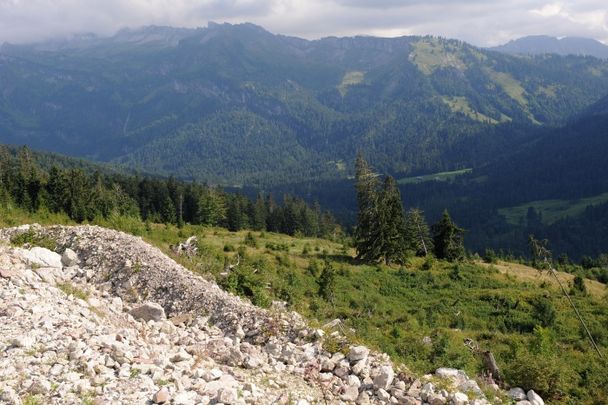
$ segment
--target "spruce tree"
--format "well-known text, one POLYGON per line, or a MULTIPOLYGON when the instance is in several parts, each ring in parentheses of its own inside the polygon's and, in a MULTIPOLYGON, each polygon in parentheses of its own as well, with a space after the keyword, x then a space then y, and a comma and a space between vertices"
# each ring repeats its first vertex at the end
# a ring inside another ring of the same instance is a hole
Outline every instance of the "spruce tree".
POLYGON ((355 246, 357 254, 357 259, 370 262, 375 261, 382 257, 380 245, 380 228, 378 222, 378 179, 360 152, 356 160, 356 187, 358 207, 357 227, 355 231, 355 246))
POLYGON ((380 240, 381 253, 385 263, 388 264, 392 262, 404 262, 406 255, 406 247, 404 235, 405 227, 405 217, 401 197, 395 181, 392 176, 387 176, 384 183, 382 191, 380 195, 378 207, 378 221, 380 240))
POLYGON ((405 242, 408 250, 413 251, 418 256, 427 256, 433 249, 433 242, 430 233, 429 227, 424 218, 423 212, 419 209, 413 208, 407 211, 405 222, 405 242))
POLYGON ((319 295, 329 302, 333 302, 335 297, 336 281, 336 273, 331 263, 326 259, 324 263, 324 267, 318 281, 319 287, 319 295))
POLYGON ((432 227, 434 236, 434 251, 437 258, 444 259, 451 261, 463 260, 465 253, 463 240, 464 230, 458 227, 452 220, 447 210, 445 210, 440 221, 432 227))

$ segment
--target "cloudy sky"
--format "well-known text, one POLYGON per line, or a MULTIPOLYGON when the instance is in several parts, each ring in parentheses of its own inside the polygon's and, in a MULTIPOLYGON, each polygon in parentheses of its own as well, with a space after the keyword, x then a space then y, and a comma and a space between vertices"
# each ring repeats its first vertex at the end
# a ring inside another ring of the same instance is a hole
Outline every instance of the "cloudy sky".
POLYGON ((357 35, 394 36, 414 34, 430 34, 461 39, 480 46, 496 45, 525 35, 544 34, 556 36, 581 36, 595 38, 608 44, 608 2, 604 0, 574 0, 554 1, 532 0, 250 0, 0 0, 0 42, 28 42, 86 32, 108 35, 123 27, 136 27, 153 24, 191 27, 206 26, 208 21, 223 22, 251 22, 261 25, 272 32, 298 36, 312 39, 332 35, 342 36, 357 35))

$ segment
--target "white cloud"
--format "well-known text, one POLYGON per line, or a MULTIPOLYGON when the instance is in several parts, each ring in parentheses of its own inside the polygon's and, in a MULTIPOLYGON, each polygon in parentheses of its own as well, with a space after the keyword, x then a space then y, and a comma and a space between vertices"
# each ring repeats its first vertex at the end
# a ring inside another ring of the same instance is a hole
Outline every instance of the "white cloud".
POLYGON ((151 24, 193 27, 206 25, 208 21, 227 22, 254 22, 274 32, 311 38, 333 35, 369 35, 392 36, 415 34, 432 34, 462 39, 480 45, 495 45, 520 36, 542 34, 558 36, 583 36, 608 41, 608 12, 605 0, 564 0, 560 1, 526 0, 504 0, 500 2, 489 2, 485 0, 328 0, 0 0, 0 41, 19 42, 41 40, 77 32, 91 32, 109 34, 125 26, 134 27, 151 24))

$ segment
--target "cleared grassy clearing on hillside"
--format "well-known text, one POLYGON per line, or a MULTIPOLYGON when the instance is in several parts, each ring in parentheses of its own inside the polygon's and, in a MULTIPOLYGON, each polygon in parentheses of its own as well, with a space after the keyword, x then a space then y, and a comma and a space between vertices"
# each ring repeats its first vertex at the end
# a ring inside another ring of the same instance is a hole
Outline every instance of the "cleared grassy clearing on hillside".
POLYGON ((499 214, 504 216, 508 223, 516 225, 525 220, 528 209, 531 207, 542 214, 542 223, 549 225, 561 219, 568 217, 575 217, 583 213, 588 206, 598 205, 603 203, 608 202, 608 193, 604 193, 599 195, 591 197, 575 200, 544 200, 534 201, 513 207, 498 209, 499 214))
POLYGON ((472 172, 472 168, 468 168, 464 169, 458 170, 453 171, 441 172, 424 175, 402 178, 397 181, 398 184, 409 184, 420 183, 428 181, 448 181, 453 179, 456 177, 472 172))

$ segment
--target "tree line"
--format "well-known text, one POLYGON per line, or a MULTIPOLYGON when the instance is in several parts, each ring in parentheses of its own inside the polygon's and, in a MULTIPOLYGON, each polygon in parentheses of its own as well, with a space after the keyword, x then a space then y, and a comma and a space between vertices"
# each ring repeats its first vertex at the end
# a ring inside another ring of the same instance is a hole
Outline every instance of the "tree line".
POLYGON ((323 237, 336 233, 340 229, 331 214, 321 210, 319 204, 309 205, 301 199, 286 195, 278 202, 271 195, 259 194, 256 199, 250 199, 243 195, 225 192, 222 188, 194 182, 183 182, 172 178, 164 179, 130 175, 102 173, 98 170, 90 171, 80 167, 68 168, 53 166, 47 170, 41 168, 36 155, 24 146, 14 154, 6 146, 0 146, 0 205, 13 204, 32 212, 44 209, 54 213, 64 213, 77 222, 92 221, 96 218, 108 218, 113 215, 139 218, 144 221, 178 225, 189 224, 225 227, 232 231, 244 229, 323 237))
POLYGON ((464 231, 453 222, 447 210, 445 210, 441 219, 430 228, 426 222, 422 211, 414 207, 405 212, 397 184, 392 176, 386 176, 382 181, 360 153, 356 160, 356 187, 358 207, 357 225, 354 237, 354 241, 358 259, 367 262, 402 263, 411 255, 426 256, 432 253, 438 258, 453 261, 463 259, 465 255, 464 242, 464 231))

